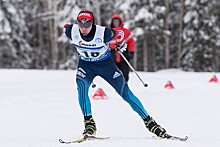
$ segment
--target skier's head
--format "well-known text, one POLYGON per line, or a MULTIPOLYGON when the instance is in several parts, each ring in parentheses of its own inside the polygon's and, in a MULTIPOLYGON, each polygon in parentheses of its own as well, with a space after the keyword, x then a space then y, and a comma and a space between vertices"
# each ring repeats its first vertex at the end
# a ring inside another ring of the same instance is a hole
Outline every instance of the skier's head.
POLYGON ((77 22, 81 33, 85 36, 91 31, 94 24, 95 24, 94 17, 93 13, 91 11, 87 10, 81 10, 78 15, 77 18, 77 22))
POLYGON ((111 21, 111 26, 109 27, 114 28, 123 27, 124 25, 122 18, 119 14, 114 14, 113 16, 112 14, 111 21))

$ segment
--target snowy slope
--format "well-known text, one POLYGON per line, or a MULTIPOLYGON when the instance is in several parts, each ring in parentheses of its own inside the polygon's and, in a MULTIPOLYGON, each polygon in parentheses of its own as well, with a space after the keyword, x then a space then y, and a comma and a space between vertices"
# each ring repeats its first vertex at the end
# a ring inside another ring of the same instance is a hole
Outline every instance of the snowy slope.
MULTIPOLYGON (((58 142, 58 139, 68 140, 80 138, 83 128, 83 118, 78 105, 75 78, 75 71, 49 71, 27 70, 0 70, 0 147, 54 147, 69 146, 92 147, 135 147, 142 147, 146 146, 153 147, 220 147, 220 141, 219 133, 220 129, 220 119, 219 115, 220 109, 220 83, 209 83, 208 81, 215 73, 202 73, 184 72, 176 70, 167 70, 154 73, 148 73, 138 72, 145 82, 150 85, 146 89, 132 72, 130 78, 129 84, 135 95, 139 97, 143 104, 154 119, 171 133, 180 136, 188 135, 190 139, 186 142, 180 142, 176 141, 152 139, 152 134, 147 131, 138 115, 132 111, 129 105, 121 99, 109 85, 99 77, 94 80, 97 85, 95 89, 90 88, 90 95, 94 94, 97 88, 102 88, 110 99, 104 100, 91 100, 93 109, 93 113, 98 129, 97 136, 109 136, 111 139, 103 141, 89 141, 81 144, 63 145, 58 142), (170 79, 176 88, 172 90, 165 89, 164 85, 170 79)), ((215 74, 220 77, 219 73, 215 74)))

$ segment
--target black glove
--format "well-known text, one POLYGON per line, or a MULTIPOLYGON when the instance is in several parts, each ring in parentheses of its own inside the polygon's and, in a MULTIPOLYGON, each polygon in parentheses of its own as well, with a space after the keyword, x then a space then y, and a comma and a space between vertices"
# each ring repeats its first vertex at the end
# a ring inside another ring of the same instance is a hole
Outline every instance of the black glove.
POLYGON ((127 47, 127 43, 125 42, 120 43, 122 44, 116 44, 116 51, 118 51, 122 52, 126 51, 127 47))

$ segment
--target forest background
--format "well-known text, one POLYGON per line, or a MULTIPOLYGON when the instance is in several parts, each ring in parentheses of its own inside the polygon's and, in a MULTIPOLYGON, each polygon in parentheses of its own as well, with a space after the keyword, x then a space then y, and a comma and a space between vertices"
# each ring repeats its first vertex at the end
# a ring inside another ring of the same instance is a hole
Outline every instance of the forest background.
POLYGON ((141 71, 157 71, 161 69, 176 68, 186 71, 207 72, 220 72, 220 0, 125 0, 29 0, 0 0, 0 68, 5 68, 9 69, 13 68, 22 69, 75 69, 77 65, 77 53, 74 47, 70 43, 63 33, 63 25, 66 23, 76 23, 76 16, 81 9, 88 9, 92 11, 96 18, 96 23, 103 26, 109 27, 111 18, 114 13, 118 13, 123 17, 126 27, 131 30, 136 42, 136 50, 134 58, 131 62, 135 69, 141 71))

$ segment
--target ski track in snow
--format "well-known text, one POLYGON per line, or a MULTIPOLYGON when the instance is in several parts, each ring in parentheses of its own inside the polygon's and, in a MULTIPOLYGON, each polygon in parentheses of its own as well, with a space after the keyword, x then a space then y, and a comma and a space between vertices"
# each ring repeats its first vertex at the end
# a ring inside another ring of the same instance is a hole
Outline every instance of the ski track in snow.
POLYGON ((189 137, 188 141, 184 142, 160 139, 153 139, 151 134, 145 127, 142 120, 139 117, 130 107, 127 103, 122 100, 112 87, 99 77, 95 78, 94 82, 98 86, 95 88, 90 88, 89 94, 91 97, 98 88, 102 88, 108 97, 106 100, 95 100, 91 99, 93 115, 98 129, 97 136, 106 137, 111 137, 107 140, 93 141, 89 141, 78 144, 63 145, 58 142, 59 138, 68 141, 80 138, 84 128, 83 123, 83 118, 78 103, 75 78, 76 71, 72 70, 65 71, 45 70, 0 70, 0 147, 57 147, 66 146, 95 147, 142 147, 146 146, 153 147, 220 147, 219 133, 220 127, 219 123, 220 119, 219 115, 220 109, 220 83, 208 83, 209 80, 214 74, 220 78, 220 73, 203 73, 185 72, 178 70, 170 69, 172 70, 164 70, 153 73, 143 72, 138 72, 143 80, 149 85, 147 88, 143 86, 134 73, 130 73, 130 78, 129 85, 133 92, 141 101, 149 113, 160 125, 166 129, 168 133, 178 136, 183 136, 187 135, 189 137), (176 89, 165 89, 164 86, 169 79, 173 84, 176 89))

